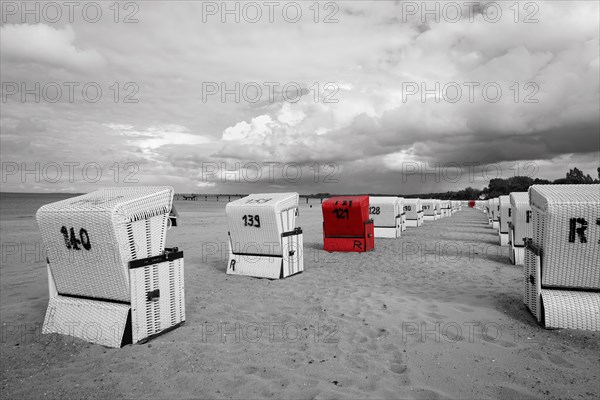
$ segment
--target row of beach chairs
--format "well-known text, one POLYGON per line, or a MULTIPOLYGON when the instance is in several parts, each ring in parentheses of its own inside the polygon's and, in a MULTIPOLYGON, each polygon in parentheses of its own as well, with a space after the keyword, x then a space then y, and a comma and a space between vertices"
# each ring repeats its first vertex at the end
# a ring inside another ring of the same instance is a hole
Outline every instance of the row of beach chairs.
POLYGON ((490 226, 498 231, 500 245, 508 247, 510 260, 514 265, 523 265, 523 297, 524 303, 537 320, 547 328, 562 328, 600 330, 600 185, 534 185, 526 192, 517 192, 484 201, 476 201, 473 206, 487 213, 490 226))
MULTIPOLYGON (((147 187, 143 188, 109 188, 46 205, 38 210, 37 219, 47 254, 50 298, 42 333, 64 333, 110 347, 119 347, 131 343, 141 343, 177 327, 185 321, 184 265, 183 250, 165 247, 167 231, 177 223, 173 203, 173 189, 169 187, 147 187)), ((573 187, 533 186, 528 193, 515 193, 495 199, 466 202, 388 197, 350 196, 330 198, 322 202, 324 247, 325 251, 364 252, 375 248, 375 238, 399 238, 404 230, 451 215, 465 206, 478 208, 488 214, 490 226, 498 230, 500 244, 509 246, 512 262, 524 264, 525 303, 538 319, 548 327, 563 327, 598 330, 599 289, 598 246, 600 238, 599 184, 573 187)), ((227 204, 226 211, 229 230, 227 274, 275 279, 284 278, 303 271, 303 231, 296 225, 299 197, 297 193, 269 193, 251 195, 227 204)))
MULTIPOLYGON (((62 333, 106 346, 118 348, 131 343, 142 343, 185 322, 184 263, 183 250, 165 247, 167 231, 176 224, 176 213, 173 206, 174 190, 170 187, 143 187, 139 188, 108 188, 43 206, 38 211, 36 216, 46 250, 50 299, 43 326, 43 334, 62 333)), ((251 195, 226 204, 228 227, 228 261, 226 270, 228 274, 277 279, 284 278, 303 271, 303 231, 297 225, 299 195, 295 193, 269 193, 251 195)), ((407 227, 419 227, 426 219, 434 220, 450 215, 462 206, 459 202, 388 197, 350 196, 326 199, 322 204, 324 247, 327 251, 365 252, 374 249, 375 238, 398 238, 407 227)))

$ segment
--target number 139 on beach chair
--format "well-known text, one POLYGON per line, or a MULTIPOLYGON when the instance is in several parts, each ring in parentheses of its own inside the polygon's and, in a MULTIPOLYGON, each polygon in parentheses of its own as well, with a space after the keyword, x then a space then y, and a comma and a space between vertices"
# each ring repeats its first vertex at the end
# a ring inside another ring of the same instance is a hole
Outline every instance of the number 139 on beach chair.
POLYGON ((296 227, 299 197, 298 193, 266 193, 262 194, 253 194, 227 204, 226 211, 229 230, 228 261, 226 272, 233 275, 246 275, 256 277, 275 279, 283 278, 303 271, 303 237, 302 230, 296 227))

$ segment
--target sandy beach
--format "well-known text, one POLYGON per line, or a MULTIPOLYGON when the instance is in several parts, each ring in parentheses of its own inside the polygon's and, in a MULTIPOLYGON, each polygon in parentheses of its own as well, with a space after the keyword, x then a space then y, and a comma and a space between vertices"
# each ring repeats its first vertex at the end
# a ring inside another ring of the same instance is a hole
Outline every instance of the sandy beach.
POLYGON ((299 224, 304 229, 304 272, 279 281, 225 275, 227 227, 224 202, 177 202, 180 225, 169 230, 166 243, 185 251, 186 324, 145 344, 109 349, 66 336, 40 334, 48 299, 45 259, 33 211, 14 217, 4 215, 0 224, 2 239, 2 261, 0 269, 1 385, 3 398, 162 398, 270 398, 303 399, 353 398, 462 399, 503 398, 516 399, 591 399, 600 396, 600 336, 598 332, 542 329, 522 302, 522 269, 509 263, 507 248, 498 246, 498 237, 481 211, 465 209, 449 217, 403 232, 401 239, 377 239, 373 253, 327 253, 323 251, 321 205, 300 204, 299 224))

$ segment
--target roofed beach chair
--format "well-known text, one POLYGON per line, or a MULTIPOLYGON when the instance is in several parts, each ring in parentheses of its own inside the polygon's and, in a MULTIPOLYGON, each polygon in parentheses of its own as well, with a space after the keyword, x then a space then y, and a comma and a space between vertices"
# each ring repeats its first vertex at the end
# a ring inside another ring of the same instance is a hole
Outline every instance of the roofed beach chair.
POLYGON ((531 208, 529 202, 529 196, 528 192, 514 192, 510 194, 511 212, 511 219, 509 222, 509 244, 510 248, 509 255, 513 264, 518 265, 524 265, 525 240, 532 237, 531 208))
POLYGON ((369 196, 341 196, 327 199, 322 203, 323 221, 324 250, 332 252, 334 251, 347 252, 364 252, 374 250, 374 224, 372 219, 369 219, 369 196))
POLYGON ((492 228, 498 230, 500 229, 500 224, 499 220, 500 216, 500 205, 499 198, 496 198, 492 199, 492 228))
POLYGON ((398 211, 400 216, 401 222, 401 230, 404 231, 407 229, 406 216, 406 214, 404 210, 404 203, 405 199, 402 197, 398 197, 398 211))
POLYGON ((303 236, 302 229, 296 226, 299 198, 298 193, 263 193, 253 194, 231 202, 226 205, 226 211, 229 230, 229 236, 227 274, 248 276, 273 279, 284 278, 302 272, 304 268, 303 257, 303 236))
POLYGON ((435 211, 434 220, 438 220, 442 218, 441 200, 437 199, 435 199, 434 202, 434 207, 435 211))
POLYGON ((108 188, 46 205, 37 210, 36 217, 47 254, 50 298, 42 333, 63 333, 105 346, 118 348, 130 343, 142 342, 176 327, 185 321, 184 270, 183 253, 177 249, 165 249, 165 239, 172 207, 173 191, 171 187, 129 187, 125 188, 108 188))
POLYGON ((534 185, 529 188, 529 196, 532 213, 532 239, 526 241, 524 275, 524 302, 537 320, 547 328, 566 328, 600 331, 600 185, 534 185))
POLYGON ((433 221, 437 219, 436 216, 436 200, 432 199, 422 199, 421 202, 423 211, 424 221, 433 221))
POLYGON ((510 198, 507 194, 498 198, 499 204, 499 242, 500 246, 507 246, 509 241, 509 222, 511 219, 512 212, 510 202, 510 198))
POLYGON ((420 227, 423 223, 423 212, 421 203, 421 199, 417 198, 404 198, 404 207, 403 207, 406 217, 406 227, 420 227))
POLYGON ((376 238, 398 238, 401 236, 402 226, 402 212, 400 208, 400 199, 397 197, 377 197, 371 196, 369 199, 369 213, 370 217, 373 221, 374 227, 374 234, 376 238))

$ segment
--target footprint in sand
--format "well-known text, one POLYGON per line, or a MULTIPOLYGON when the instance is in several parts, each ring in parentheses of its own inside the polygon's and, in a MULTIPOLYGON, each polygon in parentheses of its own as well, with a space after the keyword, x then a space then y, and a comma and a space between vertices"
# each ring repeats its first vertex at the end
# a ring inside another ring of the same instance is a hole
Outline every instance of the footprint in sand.
POLYGON ((490 341, 490 343, 506 348, 512 348, 517 347, 517 344, 512 341, 504 340, 500 339, 495 341, 490 341))
POLYGON ((550 354, 549 356, 548 354, 548 359, 554 364, 560 367, 569 368, 574 368, 574 365, 569 362, 560 356, 555 354, 550 354))
POLYGON ((538 360, 543 360, 543 357, 541 353, 537 351, 531 351, 530 356, 532 358, 538 360))
POLYGON ((389 364, 390 364, 389 370, 395 374, 400 375, 402 385, 406 385, 410 384, 410 380, 408 377, 408 367, 404 362, 402 354, 396 346, 392 345, 387 345, 389 346, 385 346, 386 351, 392 354, 392 359, 389 364))
POLYGON ((429 313, 425 313, 425 315, 430 317, 434 319, 435 320, 443 320, 447 318, 448 317, 444 316, 438 314, 434 312, 427 312, 429 313))
POLYGON ((360 355, 354 354, 347 357, 348 365, 351 370, 363 372, 361 371, 367 371, 368 369, 368 364, 365 358, 366 357, 364 357, 360 355))
POLYGON ((473 312, 474 310, 470 308, 462 306, 456 306, 455 309, 462 312, 469 313, 469 312, 473 312))
POLYGON ((412 392, 413 395, 415 399, 423 399, 433 400, 437 399, 450 398, 450 397, 434 390, 425 388, 415 388, 412 392))
POLYGON ((243 371, 245 375, 250 375, 255 373, 259 371, 258 367, 251 365, 243 367, 242 371, 243 371))

